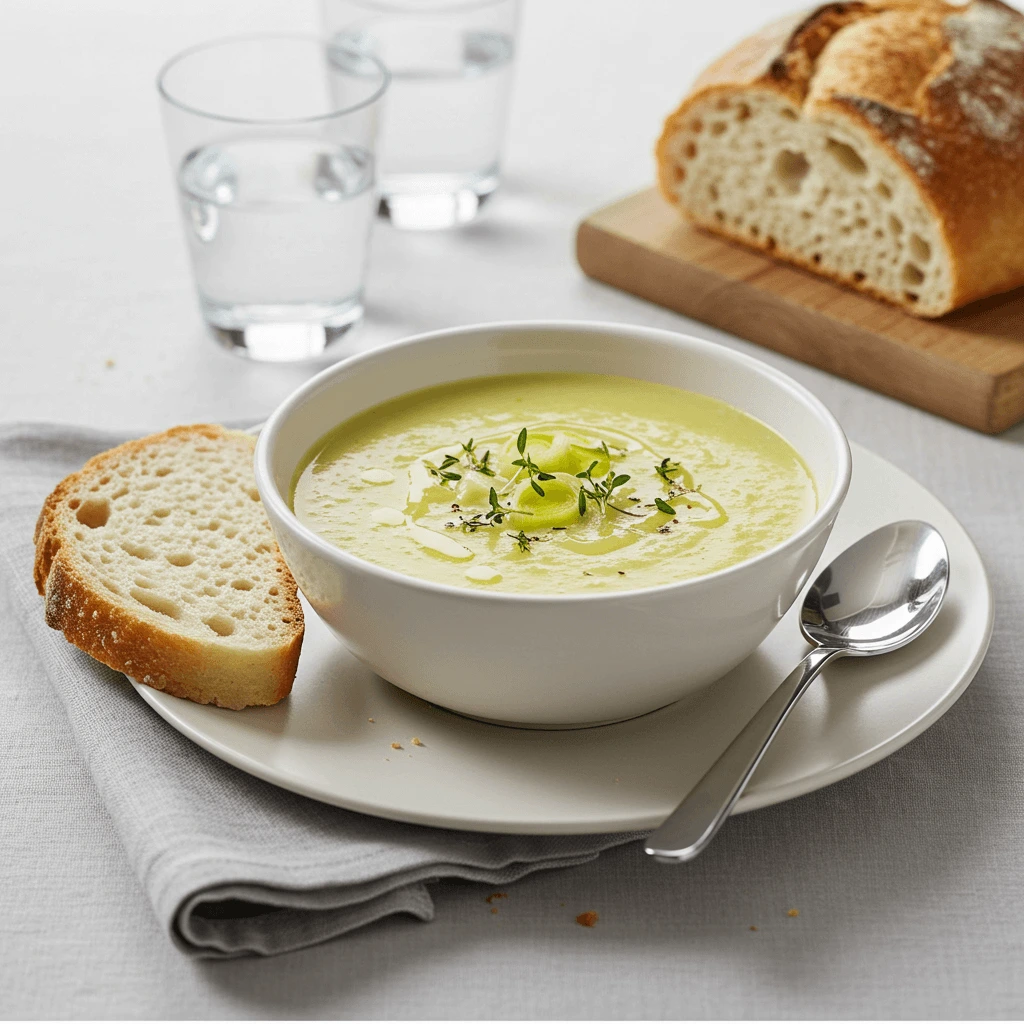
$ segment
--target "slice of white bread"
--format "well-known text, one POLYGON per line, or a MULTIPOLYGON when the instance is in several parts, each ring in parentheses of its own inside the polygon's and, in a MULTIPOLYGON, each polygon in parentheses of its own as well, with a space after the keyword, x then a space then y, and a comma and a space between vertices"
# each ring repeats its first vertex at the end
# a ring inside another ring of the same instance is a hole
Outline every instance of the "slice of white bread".
POLYGON ((855 0, 823 5, 770 26, 741 42, 704 72, 678 110, 668 118, 657 151, 662 194, 699 225, 927 317, 938 316, 975 299, 1024 284, 1024 176, 1024 15, 997 0, 855 0))
POLYGON ((254 437, 214 425, 183 426, 125 444, 98 455, 60 483, 45 502, 35 529, 35 583, 45 600, 46 622, 94 658, 138 681, 180 697, 233 709, 275 703, 290 692, 297 666, 304 626, 296 585, 278 550, 257 492, 252 467, 254 437))

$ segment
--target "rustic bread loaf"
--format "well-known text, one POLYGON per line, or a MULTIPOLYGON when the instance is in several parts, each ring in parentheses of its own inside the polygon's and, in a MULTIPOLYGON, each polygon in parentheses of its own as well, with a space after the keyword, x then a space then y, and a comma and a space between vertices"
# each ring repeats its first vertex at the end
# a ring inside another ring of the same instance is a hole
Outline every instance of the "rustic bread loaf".
POLYGON ((35 530, 35 583, 45 598, 46 622, 99 661, 153 687, 194 701, 232 708, 275 703, 290 692, 303 636, 303 617, 294 582, 279 553, 256 490, 252 468, 254 437, 213 425, 177 428, 105 451, 59 484, 44 504, 35 530))
POLYGON ((996 0, 976 0, 958 5, 938 0, 870 0, 829 4, 779 22, 746 39, 708 68, 667 122, 656 151, 663 195, 701 226, 928 317, 938 316, 970 301, 1024 284, 1024 15, 996 0))

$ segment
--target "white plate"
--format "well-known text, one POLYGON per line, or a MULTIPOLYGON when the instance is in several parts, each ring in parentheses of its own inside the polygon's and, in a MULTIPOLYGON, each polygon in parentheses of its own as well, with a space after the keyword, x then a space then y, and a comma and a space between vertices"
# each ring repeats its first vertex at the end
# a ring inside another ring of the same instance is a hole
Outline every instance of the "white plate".
MULTIPOLYGON (((726 677, 691 699, 622 724, 572 731, 534 731, 486 725, 434 707, 391 686, 357 662, 308 608, 305 642, 292 696, 277 706, 236 712, 194 704, 135 683, 138 693, 172 726, 226 762, 276 785, 331 804, 402 821, 487 832, 566 834, 648 829, 660 824, 807 649, 798 632, 795 606, 755 654, 726 677)), ((827 669, 802 700, 755 775, 736 810, 747 811, 811 792, 867 767, 908 743, 952 706, 976 673, 988 646, 992 625, 992 600, 986 574, 975 547, 954 517, 931 493, 881 458, 855 445, 853 482, 822 562, 877 526, 899 519, 918 518, 932 523, 943 535, 950 551, 951 583, 945 605, 929 632, 909 647, 884 657, 842 660, 827 669)), ((643 672, 643 651, 637 651, 637 672, 643 672)))

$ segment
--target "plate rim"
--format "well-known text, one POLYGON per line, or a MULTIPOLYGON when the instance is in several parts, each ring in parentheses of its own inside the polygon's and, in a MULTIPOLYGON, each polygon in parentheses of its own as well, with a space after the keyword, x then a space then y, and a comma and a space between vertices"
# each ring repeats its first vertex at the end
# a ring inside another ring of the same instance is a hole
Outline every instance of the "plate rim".
MULTIPOLYGON (((419 813, 414 808, 397 812, 372 801, 346 795, 344 802, 289 770, 273 767, 204 733, 174 711, 178 699, 127 677, 139 696, 171 727, 217 758, 269 784, 325 804, 384 819, 424 826, 494 834, 557 835, 606 834, 649 831, 661 823, 643 815, 630 819, 619 813, 605 823, 591 815, 586 822, 554 823, 549 820, 503 820, 499 817, 458 817, 435 812, 419 813)), ((991 582, 978 549, 960 521, 930 489, 884 457, 851 440, 854 454, 864 453, 887 464, 890 470, 908 479, 945 510, 960 529, 980 569, 986 607, 985 626, 974 656, 956 684, 925 712, 890 737, 826 770, 813 772, 773 787, 756 789, 740 798, 732 814, 746 813, 809 794, 863 771, 910 743, 948 712, 975 678, 989 650, 994 624, 994 606, 991 582)))

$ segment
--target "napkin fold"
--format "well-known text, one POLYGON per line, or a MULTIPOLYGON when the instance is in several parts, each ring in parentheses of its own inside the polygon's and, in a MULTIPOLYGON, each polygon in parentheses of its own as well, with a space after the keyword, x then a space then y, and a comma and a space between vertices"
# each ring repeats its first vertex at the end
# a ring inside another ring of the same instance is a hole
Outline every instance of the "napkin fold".
POLYGON ((278 954, 334 938, 392 914, 406 913, 428 922, 434 914, 428 883, 445 877, 502 885, 537 870, 575 865, 594 859, 602 850, 639 838, 639 833, 583 836, 505 836, 407 825, 336 808, 281 790, 227 765, 176 732, 139 698, 125 678, 94 661, 44 624, 42 602, 32 583, 32 530, 42 502, 54 485, 93 455, 126 440, 126 436, 64 426, 15 424, 0 427, 0 566, 39 664, 41 681, 48 680, 63 702, 80 750, 132 864, 162 926, 180 949, 194 957, 215 958, 278 954))

